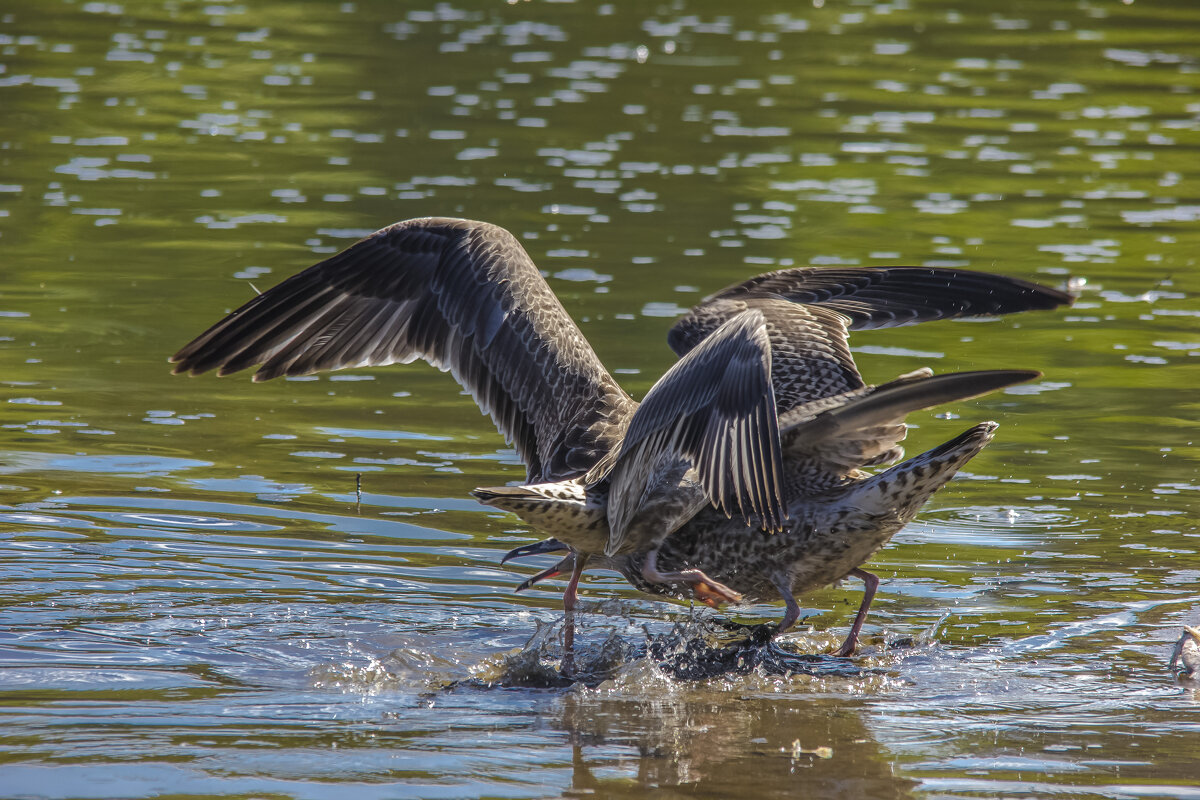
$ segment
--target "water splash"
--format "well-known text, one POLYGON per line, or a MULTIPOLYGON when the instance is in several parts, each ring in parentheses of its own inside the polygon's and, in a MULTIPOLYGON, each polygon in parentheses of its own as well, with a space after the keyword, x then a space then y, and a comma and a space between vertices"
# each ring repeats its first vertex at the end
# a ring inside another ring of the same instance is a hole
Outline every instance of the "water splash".
POLYGON ((765 678, 839 678, 853 681, 888 674, 901 658, 929 647, 944 617, 919 636, 870 643, 859 658, 849 659, 829 655, 825 636, 803 633, 777 637, 775 625, 748 625, 706 616, 689 616, 658 632, 646 624, 606 616, 601 622, 576 620, 577 642, 573 657, 564 669, 563 633, 568 622, 538 623, 537 630, 525 645, 487 660, 473 669, 470 684, 492 688, 562 688, 574 685, 591 689, 644 692, 651 685, 662 691, 674 685, 725 680, 730 688, 765 678), (600 628, 601 635, 579 635, 579 628, 600 628))

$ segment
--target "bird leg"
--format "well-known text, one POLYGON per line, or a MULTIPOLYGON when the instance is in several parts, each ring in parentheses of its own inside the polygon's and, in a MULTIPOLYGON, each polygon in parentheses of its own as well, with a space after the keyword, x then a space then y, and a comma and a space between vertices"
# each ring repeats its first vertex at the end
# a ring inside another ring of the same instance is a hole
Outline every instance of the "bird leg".
POLYGON ((574 564, 571 577, 563 596, 563 603, 565 614, 563 641, 563 657, 561 663, 561 671, 563 675, 569 676, 574 670, 574 636, 575 632, 573 613, 576 605, 578 584, 588 559, 587 554, 579 554, 574 557, 574 564))
POLYGON ((847 637, 841 647, 831 655, 841 657, 851 656, 856 649, 857 640, 870 606, 879 584, 879 580, 877 576, 857 567, 848 574, 860 578, 864 583, 864 596, 857 614, 847 637))
POLYGON ((689 569, 673 572, 660 572, 657 567, 658 548, 656 547, 647 553, 642 570, 642 575, 649 583, 685 583, 691 587, 696 599, 714 608, 725 602, 739 603, 743 598, 740 594, 726 586, 710 578, 703 572, 697 569, 689 569))
POLYGON ((573 558, 574 562, 571 577, 564 593, 563 602, 564 610, 569 613, 574 611, 577 598, 577 590, 580 579, 588 558, 588 554, 576 554, 573 558))
POLYGON ((785 614, 780 623, 777 633, 782 633, 786 631, 796 622, 800 615, 801 609, 792 592, 791 576, 787 575, 780 575, 774 581, 776 587, 786 604, 785 614))

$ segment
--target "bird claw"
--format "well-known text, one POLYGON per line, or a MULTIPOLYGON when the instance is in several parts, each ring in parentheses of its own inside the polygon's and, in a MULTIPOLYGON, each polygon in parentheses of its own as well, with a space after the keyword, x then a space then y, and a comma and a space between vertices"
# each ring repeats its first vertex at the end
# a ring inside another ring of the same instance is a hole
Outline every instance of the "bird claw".
POLYGON ((853 656, 857 648, 857 636, 851 638, 847 638, 838 649, 828 654, 834 657, 848 657, 853 656))

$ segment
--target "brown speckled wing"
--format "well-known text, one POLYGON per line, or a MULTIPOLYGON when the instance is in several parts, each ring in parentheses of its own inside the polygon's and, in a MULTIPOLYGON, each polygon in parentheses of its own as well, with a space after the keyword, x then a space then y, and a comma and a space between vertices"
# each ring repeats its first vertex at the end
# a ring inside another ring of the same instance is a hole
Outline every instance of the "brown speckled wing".
POLYGON ((972 398, 1038 377, 1040 373, 1028 370, 993 370, 953 373, 935 376, 924 368, 879 386, 865 387, 839 396, 824 398, 794 409, 780 418, 781 441, 785 462, 785 493, 789 501, 828 490, 851 478, 857 469, 893 462, 903 456, 903 450, 899 446, 906 433, 905 417, 912 412, 950 402, 972 398))
POLYGON ((711 300, 751 297, 774 297, 808 305, 818 305, 838 311, 848 317, 850 330, 885 328, 947 318, 997 315, 1039 309, 1051 309, 1072 302, 1071 296, 1058 290, 1020 279, 983 272, 950 268, 897 266, 852 268, 795 268, 766 273, 722 290, 713 296, 711 300))
POLYGON ((746 310, 756 310, 763 315, 770 344, 772 378, 779 413, 817 399, 850 391, 864 385, 847 344, 847 317, 819 306, 808 306, 777 298, 745 296, 710 300, 694 308, 671 329, 668 343, 681 355, 688 353, 723 323, 746 310))
POLYGON ((691 460, 712 504, 730 516, 736 511, 744 518, 758 517, 767 530, 778 530, 785 517, 780 486, 782 471, 776 404, 772 388, 770 349, 764 316, 754 309, 734 316, 678 361, 650 390, 634 415, 612 472, 609 502, 610 554, 621 545, 626 526, 637 510, 654 475, 646 475, 642 465, 658 463, 664 452, 691 460))
POLYGON ((758 308, 767 319, 772 349, 772 372, 780 413, 820 398, 851 391, 864 385, 846 343, 847 330, 884 328, 955 317, 996 315, 1036 309, 1048 309, 1072 302, 1069 295, 1054 289, 1011 277, 959 269, 912 267, 870 267, 862 268, 796 268, 767 273, 725 289, 693 308, 677 322, 668 335, 669 345, 682 356, 725 321, 748 308, 758 308))
POLYGON ((428 218, 396 223, 361 240, 344 251, 278 284, 221 320, 174 355, 175 372, 196 375, 216 368, 221 376, 260 364, 255 381, 336 369, 410 362, 419 358, 455 376, 526 462, 530 483, 573 477, 587 471, 618 442, 637 404, 616 384, 517 240, 501 227, 467 220, 428 218))

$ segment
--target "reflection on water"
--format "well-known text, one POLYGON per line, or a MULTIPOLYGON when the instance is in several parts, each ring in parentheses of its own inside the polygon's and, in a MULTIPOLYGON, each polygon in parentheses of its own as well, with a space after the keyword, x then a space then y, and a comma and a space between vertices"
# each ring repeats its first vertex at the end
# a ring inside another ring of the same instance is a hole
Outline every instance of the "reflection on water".
POLYGON ((175 794, 318 798, 429 797, 686 794, 871 797, 1195 797, 1196 689, 1174 681, 1168 662, 1182 625, 1199 623, 1195 359, 1200 356, 1196 160, 1199 12, 1191 3, 759 3, 465 3, 47 3, 0 3, 0 359, 0 782, 8 796, 125 798, 175 794), (391 221, 436 213, 496 221, 519 235, 608 367, 638 397, 673 359, 662 340, 673 316, 711 291, 759 272, 792 265, 924 264, 989 269, 1074 288, 1080 301, 1065 312, 856 335, 851 345, 869 381, 916 369, 1039 368, 1042 380, 917 419, 906 446, 917 453, 977 419, 1000 422, 997 440, 872 562, 884 581, 868 621, 865 654, 847 663, 822 655, 841 639, 860 596, 852 585, 803 596, 805 624, 774 645, 752 638, 780 613, 768 605, 714 612, 640 597, 613 574, 590 575, 577 621, 585 681, 562 680, 560 584, 511 592, 543 563, 499 568, 499 556, 533 532, 469 500, 469 489, 520 478, 521 464, 448 377, 419 365, 275 382, 171 378, 165 356, 256 291, 391 221))

